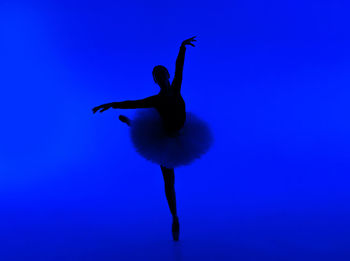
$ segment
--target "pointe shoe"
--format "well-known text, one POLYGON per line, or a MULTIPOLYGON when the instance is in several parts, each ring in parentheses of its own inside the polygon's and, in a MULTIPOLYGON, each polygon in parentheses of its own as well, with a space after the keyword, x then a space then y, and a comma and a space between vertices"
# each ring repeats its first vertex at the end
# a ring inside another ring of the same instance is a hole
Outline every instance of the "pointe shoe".
POLYGON ((178 241, 179 239, 179 222, 177 218, 175 219, 174 220, 172 224, 172 233, 173 239, 174 241, 178 241))
POLYGON ((130 126, 130 119, 127 117, 123 115, 119 115, 119 120, 125 123, 129 126, 130 126))

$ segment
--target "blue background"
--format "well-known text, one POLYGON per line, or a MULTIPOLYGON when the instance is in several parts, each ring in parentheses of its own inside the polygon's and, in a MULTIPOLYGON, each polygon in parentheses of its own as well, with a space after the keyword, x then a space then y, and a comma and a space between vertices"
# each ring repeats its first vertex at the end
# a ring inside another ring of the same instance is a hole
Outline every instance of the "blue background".
POLYGON ((2 117, 0 156, 0 260, 296 260, 350 260, 350 244, 349 170, 350 146, 349 102, 350 94, 349 7, 345 1, 271 1, 95 1, 4 1, 0 3, 0 76, 2 117), (108 102, 143 98, 158 93, 159 88, 153 81, 151 70, 158 64, 166 66, 173 77, 179 47, 182 41, 197 34, 196 47, 187 46, 182 91, 188 110, 196 113, 210 124, 216 142, 209 152, 191 165, 175 169, 178 209, 181 227, 180 242, 174 243, 171 238, 171 217, 166 201, 160 167, 145 160, 133 150, 127 126, 118 121, 117 116, 122 113, 132 118, 135 110, 109 110, 101 114, 92 115, 92 107, 108 102))

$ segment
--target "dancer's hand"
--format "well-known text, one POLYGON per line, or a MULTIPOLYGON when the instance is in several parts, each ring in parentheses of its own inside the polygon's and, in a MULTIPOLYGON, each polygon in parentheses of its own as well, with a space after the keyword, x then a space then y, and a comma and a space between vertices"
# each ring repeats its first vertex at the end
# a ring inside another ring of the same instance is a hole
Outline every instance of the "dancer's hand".
POLYGON ((183 41, 181 45, 181 46, 190 45, 194 47, 196 46, 191 42, 196 41, 194 38, 197 36, 193 36, 195 37, 192 37, 183 41))
POLYGON ((100 110, 100 114, 101 113, 106 110, 112 107, 110 103, 106 104, 104 104, 93 108, 92 111, 93 109, 93 113, 95 113, 100 110))

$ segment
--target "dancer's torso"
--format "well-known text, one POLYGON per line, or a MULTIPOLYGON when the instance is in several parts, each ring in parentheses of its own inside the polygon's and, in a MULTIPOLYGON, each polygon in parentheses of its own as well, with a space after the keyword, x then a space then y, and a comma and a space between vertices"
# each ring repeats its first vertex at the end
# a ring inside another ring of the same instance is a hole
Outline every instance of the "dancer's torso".
POLYGON ((181 129, 185 122, 186 118, 185 103, 180 93, 176 91, 169 91, 165 93, 160 92, 157 96, 157 101, 155 107, 159 113, 163 121, 164 126, 167 131, 171 132, 175 132, 181 129))

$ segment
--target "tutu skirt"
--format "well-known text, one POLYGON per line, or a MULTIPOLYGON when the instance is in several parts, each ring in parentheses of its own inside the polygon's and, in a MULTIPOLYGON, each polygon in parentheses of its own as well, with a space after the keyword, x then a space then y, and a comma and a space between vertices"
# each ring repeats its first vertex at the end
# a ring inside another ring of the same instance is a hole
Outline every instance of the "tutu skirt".
POLYGON ((191 163, 196 159, 199 158, 208 151, 211 146, 213 141, 213 137, 209 127, 206 123, 194 114, 190 112, 186 112, 186 121, 183 127, 177 132, 170 136, 165 130, 163 126, 161 117, 156 109, 150 108, 152 109, 139 109, 131 122, 130 133, 132 142, 137 152, 146 159, 168 168, 174 168, 183 165, 187 165, 191 163))

